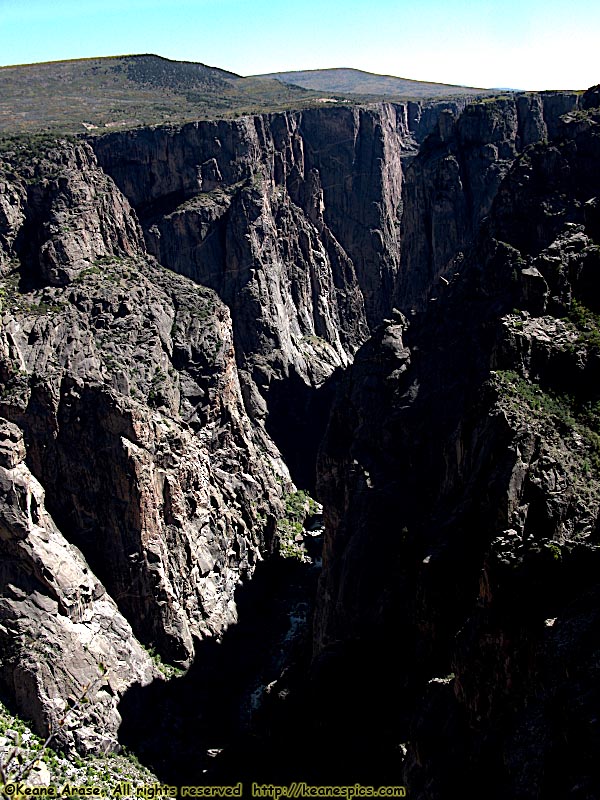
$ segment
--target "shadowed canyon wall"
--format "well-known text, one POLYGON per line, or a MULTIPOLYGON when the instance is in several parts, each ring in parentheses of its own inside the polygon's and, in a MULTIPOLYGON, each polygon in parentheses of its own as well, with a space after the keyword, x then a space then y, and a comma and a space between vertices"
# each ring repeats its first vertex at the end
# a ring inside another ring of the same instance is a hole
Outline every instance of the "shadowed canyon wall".
MULTIPOLYGON (((469 106, 455 124, 445 119, 408 168, 424 188, 434 174, 434 191, 419 203, 407 196, 403 228, 413 225, 424 234, 404 243, 403 265, 430 264, 429 282, 437 281, 426 305, 427 274, 399 289, 401 297, 426 309, 408 318, 397 312, 361 349, 341 383, 320 457, 319 489, 326 517, 324 560, 315 621, 315 649, 325 698, 330 679, 345 669, 362 715, 357 726, 388 728, 388 740, 405 746, 404 778, 414 797, 450 797, 458 785, 467 797, 594 797, 600 780, 594 760, 598 639, 589 628, 598 615, 597 567, 600 499, 598 464, 599 401, 598 294, 600 275, 597 196, 600 184, 597 92, 583 96, 582 106, 555 123, 554 137, 535 141, 514 157, 518 132, 527 128, 507 101, 469 106), (480 154, 491 145, 479 138, 483 132, 514 158, 491 164, 480 154), (435 230, 456 235, 436 263, 435 230), (461 259, 448 268, 447 256, 461 246, 461 259), (474 143, 481 173, 475 172, 470 142, 474 143)), ((537 108, 541 105, 528 97, 527 111, 537 108)))

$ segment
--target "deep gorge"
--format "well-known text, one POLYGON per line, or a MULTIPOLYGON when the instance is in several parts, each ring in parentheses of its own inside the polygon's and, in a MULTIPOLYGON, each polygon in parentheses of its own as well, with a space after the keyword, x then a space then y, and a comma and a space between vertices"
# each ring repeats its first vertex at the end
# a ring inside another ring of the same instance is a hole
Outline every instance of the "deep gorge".
POLYGON ((132 130, 57 144, 24 159, 5 152, 0 172, 0 268, 2 275, 0 504, 2 688, 14 707, 44 733, 62 716, 79 684, 98 681, 98 662, 106 670, 88 711, 58 732, 57 746, 82 753, 111 751, 119 740, 136 750, 163 781, 296 781, 407 785, 413 798, 446 798, 460 785, 466 797, 596 797, 600 778, 593 757, 596 745, 599 500, 598 339, 600 137, 597 88, 580 93, 527 93, 488 99, 328 108, 132 130), (324 506, 323 567, 309 535, 312 564, 282 557, 281 523, 296 489, 309 489, 324 506), (158 658, 188 673, 163 681, 158 658), (288 618, 302 608, 293 635, 288 618))

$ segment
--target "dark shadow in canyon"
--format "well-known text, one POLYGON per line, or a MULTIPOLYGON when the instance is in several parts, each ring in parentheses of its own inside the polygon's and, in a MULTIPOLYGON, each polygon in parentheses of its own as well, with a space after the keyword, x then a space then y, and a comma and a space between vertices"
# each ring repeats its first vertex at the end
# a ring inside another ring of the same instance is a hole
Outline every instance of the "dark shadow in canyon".
POLYGON ((289 377, 283 380, 273 381, 270 386, 267 401, 269 412, 266 422, 267 431, 281 452, 294 483, 314 496, 316 491, 316 467, 318 451, 323 440, 342 370, 337 369, 319 388, 307 385, 297 373, 292 370, 289 377))
POLYGON ((251 736, 253 703, 265 686, 278 678, 285 665, 298 659, 308 646, 308 632, 318 573, 317 567, 296 560, 276 558, 259 564, 253 579, 238 587, 235 598, 238 611, 238 623, 227 630, 220 642, 212 639, 196 642, 195 662, 184 676, 165 682, 159 680, 147 687, 134 686, 124 697, 119 709, 123 719, 119 740, 144 763, 151 767, 162 781, 179 785, 205 782, 217 753, 240 739, 251 736))
POLYGON ((239 588, 235 596, 240 620, 224 634, 222 641, 207 640, 197 643, 195 662, 186 675, 168 682, 156 681, 149 687, 132 687, 119 706, 123 719, 119 740, 164 782, 172 785, 229 784, 242 780, 247 790, 252 782, 277 783, 304 781, 315 784, 351 784, 357 781, 374 785, 400 785, 402 753, 398 739, 403 714, 385 689, 398 667, 397 660, 372 648, 345 643, 328 649, 313 662, 311 621, 318 569, 296 561, 277 559, 259 564, 253 579, 239 588), (260 707, 252 702, 262 696, 260 707))

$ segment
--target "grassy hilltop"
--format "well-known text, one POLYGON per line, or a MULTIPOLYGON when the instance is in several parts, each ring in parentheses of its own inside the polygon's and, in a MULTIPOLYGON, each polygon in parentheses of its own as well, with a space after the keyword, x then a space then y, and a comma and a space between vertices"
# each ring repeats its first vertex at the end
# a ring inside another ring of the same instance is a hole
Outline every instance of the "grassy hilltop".
POLYGON ((154 55, 138 55, 65 61, 0 68, 0 133, 37 132, 41 130, 76 133, 97 128, 129 127, 236 115, 295 107, 311 100, 315 93, 268 78, 244 78, 226 71, 196 63, 171 61, 154 55))
POLYGON ((305 107, 323 102, 324 92, 329 102, 355 103, 386 98, 393 100, 444 97, 478 93, 485 91, 376 75, 348 69, 308 71, 246 77, 198 63, 173 61, 154 55, 131 55, 53 62, 0 68, 0 134, 8 135, 46 131, 56 133, 103 132, 107 129, 182 122, 208 118, 227 117, 305 107))

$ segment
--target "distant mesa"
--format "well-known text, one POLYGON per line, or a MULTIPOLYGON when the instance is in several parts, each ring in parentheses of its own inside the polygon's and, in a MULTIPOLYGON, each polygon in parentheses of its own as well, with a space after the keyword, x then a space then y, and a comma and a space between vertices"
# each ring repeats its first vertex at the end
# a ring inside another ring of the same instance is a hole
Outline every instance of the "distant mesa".
POLYGON ((315 91, 342 94, 351 94, 365 96, 386 96, 391 98, 402 97, 425 98, 481 94, 488 94, 494 90, 439 83, 421 81, 386 75, 381 75, 350 68, 332 68, 329 69, 306 70, 270 73, 253 77, 267 79, 276 79, 284 83, 315 91))

